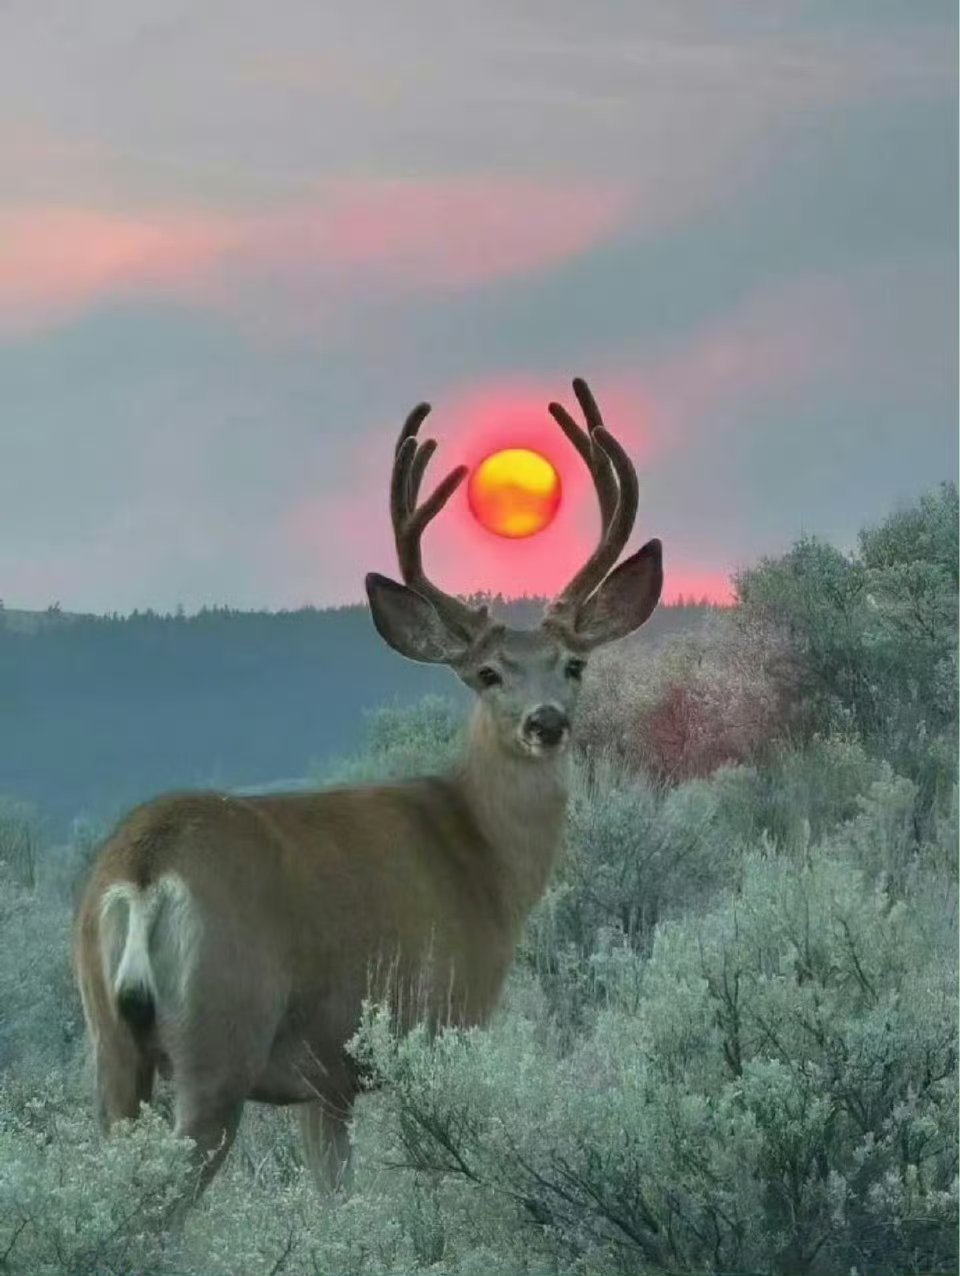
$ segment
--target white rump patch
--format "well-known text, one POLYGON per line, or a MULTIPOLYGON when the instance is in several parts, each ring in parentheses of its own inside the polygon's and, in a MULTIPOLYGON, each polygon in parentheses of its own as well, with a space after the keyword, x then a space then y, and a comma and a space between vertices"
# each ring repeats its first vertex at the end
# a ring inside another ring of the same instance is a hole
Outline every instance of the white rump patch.
POLYGON ((142 891, 130 882, 114 883, 106 889, 101 900, 99 925, 101 956, 106 982, 116 996, 123 989, 145 988, 159 1008, 174 1016, 184 1006, 196 957, 200 933, 199 921, 187 884, 178 874, 169 873, 142 891))

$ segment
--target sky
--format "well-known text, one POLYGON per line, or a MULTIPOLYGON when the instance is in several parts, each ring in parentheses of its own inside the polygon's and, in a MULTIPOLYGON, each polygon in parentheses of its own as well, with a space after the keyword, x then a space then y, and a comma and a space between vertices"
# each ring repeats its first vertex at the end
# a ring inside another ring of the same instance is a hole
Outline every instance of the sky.
POLYGON ((641 499, 633 548, 655 534, 664 541, 666 593, 727 598, 730 574, 812 532, 852 549, 858 531, 957 471, 957 10, 945 0, 484 0, 484 4, 217 0, 7 0, 0 8, 0 590, 5 606, 107 612, 151 608, 322 606, 360 600, 366 571, 396 571, 386 502, 394 439, 409 408, 426 398, 438 447, 427 482, 502 445, 539 447, 561 471, 564 501, 548 532, 509 542, 477 526, 462 489, 424 537, 428 572, 447 589, 545 593, 560 589, 595 542, 597 507, 580 462, 545 410, 553 398, 575 407, 569 381, 584 375, 639 471, 641 499))

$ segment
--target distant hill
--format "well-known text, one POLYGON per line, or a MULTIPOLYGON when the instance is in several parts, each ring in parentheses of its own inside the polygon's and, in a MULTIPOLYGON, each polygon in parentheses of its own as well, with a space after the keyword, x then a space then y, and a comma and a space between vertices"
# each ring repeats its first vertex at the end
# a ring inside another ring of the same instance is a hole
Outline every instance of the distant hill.
MULTIPOLYGON (((466 699, 466 692, 448 671, 407 662, 388 649, 375 632, 366 607, 270 613, 208 608, 193 616, 162 616, 150 612, 114 617, 0 609, 0 792, 33 801, 62 825, 81 812, 110 819, 135 802, 165 789, 187 786, 253 786, 304 773, 309 764, 356 750, 364 736, 364 711, 390 701, 410 703, 430 691, 466 699)), ((644 643, 700 624, 710 609, 702 604, 661 607, 643 630, 644 643)), ((507 603, 495 597, 492 608, 516 625, 534 625, 542 612, 542 600, 528 599, 507 603)))

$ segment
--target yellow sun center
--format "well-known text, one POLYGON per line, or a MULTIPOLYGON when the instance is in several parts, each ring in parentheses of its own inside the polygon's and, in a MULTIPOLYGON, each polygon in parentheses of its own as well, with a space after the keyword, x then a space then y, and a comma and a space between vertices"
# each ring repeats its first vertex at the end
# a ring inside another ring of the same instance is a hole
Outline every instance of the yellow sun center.
POLYGON ((551 463, 537 452, 519 448, 500 451, 486 458, 471 474, 468 487, 468 498, 471 510, 480 523, 490 531, 502 536, 516 538, 526 537, 543 530, 552 520, 559 505, 561 490, 559 475, 551 463))

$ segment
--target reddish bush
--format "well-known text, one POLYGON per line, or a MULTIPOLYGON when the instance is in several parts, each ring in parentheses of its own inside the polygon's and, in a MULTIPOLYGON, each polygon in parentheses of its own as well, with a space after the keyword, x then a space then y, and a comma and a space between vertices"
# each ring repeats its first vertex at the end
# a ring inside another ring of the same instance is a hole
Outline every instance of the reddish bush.
POLYGON ((612 748, 626 765, 670 783, 705 776, 724 764, 752 762, 774 738, 783 733, 789 720, 791 699, 788 686, 778 671, 788 653, 784 638, 772 628, 746 623, 736 612, 718 618, 699 632, 670 642, 652 654, 633 647, 595 660, 590 690, 585 698, 581 736, 587 747, 612 748))
POLYGON ((662 780, 676 782, 708 775, 722 765, 752 761, 774 733, 777 723, 774 702, 760 690, 751 688, 730 688, 735 694, 715 695, 716 688, 696 681, 690 685, 673 685, 668 688, 642 725, 646 768, 662 780))

